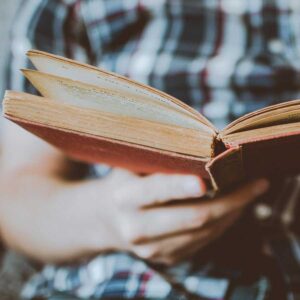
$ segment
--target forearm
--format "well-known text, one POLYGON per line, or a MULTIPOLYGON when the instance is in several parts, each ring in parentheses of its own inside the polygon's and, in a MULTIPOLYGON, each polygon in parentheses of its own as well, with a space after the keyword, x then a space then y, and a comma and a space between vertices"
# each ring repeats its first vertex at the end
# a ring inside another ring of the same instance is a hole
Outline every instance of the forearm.
POLYGON ((109 212, 105 202, 99 211, 95 211, 93 202, 100 200, 104 190, 99 183, 99 194, 91 193, 87 183, 78 185, 47 176, 31 173, 13 172, 7 176, 2 174, 0 182, 0 192, 2 196, 0 202, 0 228, 3 241, 10 247, 36 259, 47 262, 64 261, 107 250, 118 247, 115 242, 116 238, 112 239, 113 233, 109 231, 106 225, 109 212))
POLYGON ((66 180, 74 164, 69 162, 62 153, 12 124, 6 122, 3 133, 3 150, 0 159, 0 227, 2 240, 9 246, 36 259, 44 261, 62 261, 113 248, 115 245, 112 241, 112 234, 108 231, 106 226, 110 210, 105 206, 111 201, 107 201, 109 193, 104 180, 98 181, 90 188, 90 181, 86 180, 72 181, 66 180))
MULTIPOLYGON (((23 170, 16 170, 2 174, 0 178, 0 191, 1 195, 0 206, 0 222, 1 236, 5 244, 14 249, 34 257, 37 254, 34 249, 46 251, 45 247, 41 248, 40 246, 46 242, 40 239, 46 238, 46 233, 40 234, 45 230, 44 225, 41 221, 46 220, 51 227, 48 213, 50 208, 54 201, 57 182, 55 179, 23 170)), ((41 251, 43 257, 44 255, 41 251)))

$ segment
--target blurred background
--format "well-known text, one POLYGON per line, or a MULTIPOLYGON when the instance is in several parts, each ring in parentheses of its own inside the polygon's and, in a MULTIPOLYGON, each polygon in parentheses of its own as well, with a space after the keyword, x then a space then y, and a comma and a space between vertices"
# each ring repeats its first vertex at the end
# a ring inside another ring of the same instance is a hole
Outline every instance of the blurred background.
POLYGON ((0 35, 1 39, 0 46, 1 44, 0 53, 0 93, 1 97, 0 98, 2 99, 3 92, 4 86, 4 76, 7 54, 8 47, 9 31, 10 25, 20 0, 0 0, 0 35))

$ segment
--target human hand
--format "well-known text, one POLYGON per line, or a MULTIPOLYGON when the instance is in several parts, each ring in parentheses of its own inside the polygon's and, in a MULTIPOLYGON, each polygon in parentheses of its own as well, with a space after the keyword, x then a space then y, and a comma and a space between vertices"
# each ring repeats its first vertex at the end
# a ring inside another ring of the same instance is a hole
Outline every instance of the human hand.
POLYGON ((157 262, 170 264, 180 260, 193 253, 217 237, 237 219, 243 207, 266 189, 266 183, 262 181, 248 184, 229 195, 223 196, 213 200, 191 204, 184 203, 184 199, 198 198, 205 194, 205 187, 202 181, 197 176, 177 175, 164 175, 160 174, 141 177, 127 171, 117 169, 104 179, 83 181, 76 183, 69 183, 40 176, 26 176, 20 175, 20 182, 14 177, 18 191, 9 188, 5 194, 14 193, 10 198, 14 201, 3 201, 1 207, 1 230, 2 236, 8 245, 36 259, 48 262, 58 262, 72 259, 109 250, 123 250, 132 252, 142 258, 157 262), (176 199, 178 204, 165 205, 168 201, 176 199))
MULTIPOLYGON (((119 186, 112 195, 113 210, 114 220, 118 220, 115 225, 119 236, 119 248, 130 251, 142 258, 155 262, 170 264, 177 262, 191 255, 217 238, 237 220, 246 206, 258 196, 265 192, 268 187, 268 183, 264 178, 247 184, 237 189, 232 193, 217 197, 216 199, 204 201, 195 201, 191 204, 180 201, 174 205, 162 205, 171 200, 179 200, 202 197, 205 193, 205 187, 202 181, 197 176, 174 175, 154 175, 140 178, 124 171, 123 177, 127 177, 126 184, 119 186)), ((123 171, 121 170, 120 179, 123 171)))

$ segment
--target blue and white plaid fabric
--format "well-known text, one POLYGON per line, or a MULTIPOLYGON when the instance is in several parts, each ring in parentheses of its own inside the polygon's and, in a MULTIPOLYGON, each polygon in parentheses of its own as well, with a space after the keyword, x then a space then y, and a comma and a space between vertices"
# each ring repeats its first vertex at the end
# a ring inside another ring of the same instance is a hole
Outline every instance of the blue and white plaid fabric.
MULTIPOLYGON (((8 71, 8 88, 27 91, 31 89, 18 70, 27 66, 28 62, 24 54, 29 48, 35 48, 84 61, 113 71, 150 85, 171 94, 199 110, 218 127, 222 127, 232 120, 248 112, 276 102, 298 98, 300 93, 300 1, 293 0, 122 0, 23 0, 12 33, 11 59, 8 71)), ((298 235, 300 227, 299 178, 279 178, 273 178, 273 186, 268 194, 255 209, 260 221, 256 220, 251 210, 238 225, 217 242, 186 263, 170 269, 150 265, 124 253, 113 253, 102 255, 80 265, 66 266, 47 266, 28 283, 23 292, 25 298, 37 298, 50 297, 56 293, 86 298, 117 297, 131 298, 212 299, 280 299, 280 290, 286 290, 292 300, 300 297, 300 245, 298 235), (269 256, 262 255, 262 248, 268 250, 269 256)))

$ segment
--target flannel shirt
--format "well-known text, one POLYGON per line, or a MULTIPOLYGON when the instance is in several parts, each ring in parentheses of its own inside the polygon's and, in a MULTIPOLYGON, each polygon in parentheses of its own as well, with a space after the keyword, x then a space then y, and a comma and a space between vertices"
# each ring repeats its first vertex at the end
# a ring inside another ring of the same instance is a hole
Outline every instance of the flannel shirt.
MULTIPOLYGON (((243 114, 277 102, 299 98, 300 88, 300 1, 292 0, 110 0, 23 0, 16 18, 11 37, 11 56, 8 72, 8 88, 27 91, 32 89, 18 71, 29 64, 24 54, 27 49, 34 48, 80 60, 119 73, 167 92, 199 110, 219 128, 243 114)), ((63 296, 86 298, 106 298, 193 299, 284 299, 283 292, 292 299, 300 299, 300 258, 299 177, 282 178, 278 175, 271 179, 273 184, 268 194, 249 210, 242 219, 221 238, 188 261, 172 268, 154 265, 126 253, 107 253, 80 264, 61 266, 47 266, 26 285, 23 291, 24 299, 63 296)))

